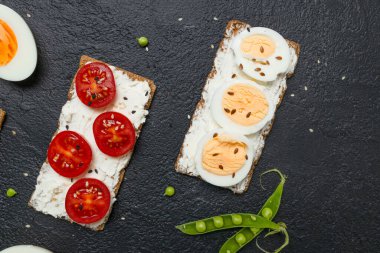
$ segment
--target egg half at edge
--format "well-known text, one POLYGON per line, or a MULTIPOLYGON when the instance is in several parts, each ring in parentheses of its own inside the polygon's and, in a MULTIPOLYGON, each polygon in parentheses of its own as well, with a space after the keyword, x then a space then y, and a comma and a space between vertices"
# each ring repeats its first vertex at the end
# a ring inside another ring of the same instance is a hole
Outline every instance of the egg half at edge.
MULTIPOLYGON (((30 29, 24 20, 20 15, 10 8, 4 5, 0 4, 0 20, 8 26, 14 34, 17 41, 17 48, 15 54, 11 60, 5 64, 0 66, 0 78, 10 81, 21 81, 29 77, 34 71, 36 67, 37 61, 37 51, 36 44, 34 38, 30 29)), ((8 29, 4 29, 4 27, 0 27, 1 30, 0 39, 7 35, 3 33, 8 29)))

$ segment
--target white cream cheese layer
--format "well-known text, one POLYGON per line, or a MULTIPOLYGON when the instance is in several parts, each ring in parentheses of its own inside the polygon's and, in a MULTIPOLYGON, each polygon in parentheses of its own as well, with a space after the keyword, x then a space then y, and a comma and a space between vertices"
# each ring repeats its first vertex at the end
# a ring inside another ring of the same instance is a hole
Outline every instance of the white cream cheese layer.
MULTIPOLYGON (((204 106, 196 110, 193 116, 191 125, 185 137, 182 151, 182 155, 179 159, 176 170, 182 173, 189 174, 193 176, 200 176, 195 166, 195 158, 197 151, 200 138, 209 132, 220 127, 214 120, 211 114, 210 108, 213 96, 217 89, 224 84, 232 80, 253 80, 242 72, 236 64, 232 47, 232 40, 246 28, 242 28, 234 34, 230 28, 227 32, 227 37, 218 49, 214 63, 216 73, 212 78, 208 78, 201 97, 204 101, 204 106)), ((264 89, 264 91, 272 97, 274 104, 278 105, 281 99, 281 95, 286 89, 286 74, 293 72, 297 62, 297 55, 294 48, 290 47, 290 64, 286 73, 278 76, 273 82, 258 82, 264 89)), ((257 153, 253 154, 255 158, 260 157, 265 141, 262 133, 270 130, 269 124, 273 121, 269 121, 267 125, 260 131, 254 134, 247 136, 253 145, 253 149, 257 153)), ((228 188, 237 193, 242 193, 249 180, 248 176, 239 183, 228 188)))
MULTIPOLYGON (((128 117, 135 127, 137 136, 139 135, 138 129, 140 125, 144 123, 148 112, 145 107, 150 97, 151 90, 147 81, 132 80, 125 74, 111 65, 116 84, 116 96, 113 102, 104 108, 97 109, 91 108, 83 104, 79 99, 74 89, 71 99, 63 106, 59 120, 59 132, 69 129, 82 135, 88 142, 92 150, 92 161, 88 171, 84 174, 72 180, 61 176, 54 171, 46 160, 43 164, 38 177, 35 191, 32 196, 30 204, 37 210, 55 217, 63 218, 70 220, 65 210, 65 197, 68 190, 73 183, 80 178, 86 177, 99 179, 107 185, 110 191, 112 199, 111 208, 116 198, 114 190, 119 181, 120 172, 128 165, 133 151, 121 157, 111 157, 101 152, 98 148, 94 139, 92 127, 94 121, 99 114, 108 111, 116 111, 128 117)), ((104 222, 104 217, 102 220, 85 226, 95 229, 104 222)))

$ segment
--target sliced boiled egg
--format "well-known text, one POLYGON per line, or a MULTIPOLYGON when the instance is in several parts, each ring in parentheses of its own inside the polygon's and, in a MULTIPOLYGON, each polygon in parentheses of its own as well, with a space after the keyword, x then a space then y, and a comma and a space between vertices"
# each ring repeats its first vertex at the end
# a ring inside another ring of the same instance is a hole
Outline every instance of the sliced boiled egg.
POLYGON ((35 42, 31 31, 26 23, 20 15, 8 7, 0 4, 0 78, 11 81, 20 81, 26 79, 34 72, 37 62, 37 51, 35 42))
POLYGON ((0 253, 52 253, 52 252, 43 248, 31 245, 16 245, 18 246, 13 246, 0 251, 0 253))
POLYGON ((270 95, 266 94, 261 86, 251 81, 243 80, 238 80, 222 85, 214 94, 211 104, 211 113, 215 121, 226 131, 238 133, 245 135, 252 134, 262 129, 273 116, 275 108, 270 95))
POLYGON ((228 187, 237 184, 245 178, 249 172, 251 168, 254 153, 253 146, 250 142, 249 139, 242 135, 234 133, 229 133, 219 129, 220 130, 215 130, 208 133, 202 138, 198 144, 198 150, 195 158, 196 168, 203 180, 214 185, 222 187, 228 187))
POLYGON ((255 79, 262 81, 272 81, 276 79, 279 74, 286 72, 290 63, 290 50, 287 41, 278 33, 272 29, 261 27, 256 27, 252 28, 248 28, 235 37, 232 46, 237 66, 246 74, 255 79))

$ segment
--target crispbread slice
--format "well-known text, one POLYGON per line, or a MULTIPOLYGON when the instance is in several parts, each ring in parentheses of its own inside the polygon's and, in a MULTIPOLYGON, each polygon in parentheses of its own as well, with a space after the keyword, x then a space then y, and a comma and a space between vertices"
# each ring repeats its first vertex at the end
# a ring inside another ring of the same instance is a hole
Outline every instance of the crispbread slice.
POLYGON ((0 131, 2 127, 2 125, 5 119, 6 113, 3 109, 0 108, 0 131))
MULTIPOLYGON (((130 79, 140 81, 146 81, 148 84, 150 89, 149 98, 144 107, 145 110, 149 109, 155 92, 156 88, 153 81, 144 77, 138 75, 120 68, 116 67, 116 69, 123 72, 123 74, 127 75, 130 79)), ((113 190, 116 197, 119 190, 121 184, 123 180, 125 172, 125 168, 120 171, 118 176, 118 180, 113 190)), ((80 60, 79 66, 78 70, 84 65, 88 62, 103 62, 85 55, 83 55, 80 60)), ((96 227, 88 227, 98 231, 103 230, 106 223, 108 219, 112 209, 113 203, 111 203, 110 210, 102 223, 96 227)), ((68 101, 71 100, 75 91, 75 87, 74 82, 75 76, 74 74, 74 78, 71 84, 68 94, 68 101)), ((28 205, 36 209, 36 207, 33 202, 34 192, 31 197, 28 205)), ((141 131, 143 123, 139 125, 136 131, 137 137, 141 131)), ((58 128, 52 138, 58 133, 60 125, 58 121, 58 128)))
MULTIPOLYGON (((233 37, 237 35, 240 32, 252 26, 244 22, 236 20, 232 20, 228 22, 224 35, 224 37, 220 43, 211 72, 209 74, 203 89, 201 100, 198 103, 193 114, 189 128, 178 156, 175 165, 175 170, 180 173, 187 174, 185 175, 200 177, 194 166, 190 165, 188 160, 195 158, 193 157, 188 157, 184 154, 186 151, 191 152, 187 144, 192 140, 188 140, 189 137, 194 130, 194 123, 204 114, 208 113, 205 98, 209 98, 208 91, 209 85, 212 80, 223 74, 218 72, 216 65, 226 57, 225 55, 232 53, 230 46, 233 37)), ((229 187, 234 193, 243 193, 248 189, 255 166, 258 162, 265 144, 265 140, 271 129, 274 121, 274 115, 272 119, 258 134, 257 147, 251 168, 251 169, 246 178, 236 185, 229 187)), ((279 107, 287 88, 285 80, 293 75, 294 69, 297 62, 300 51, 300 45, 293 41, 287 40, 290 49, 294 53, 293 57, 294 57, 292 64, 294 65, 286 74, 278 77, 278 87, 277 94, 279 95, 275 98, 276 109, 279 107)), ((250 79, 242 71, 237 68, 232 71, 234 73, 231 77, 250 79)))

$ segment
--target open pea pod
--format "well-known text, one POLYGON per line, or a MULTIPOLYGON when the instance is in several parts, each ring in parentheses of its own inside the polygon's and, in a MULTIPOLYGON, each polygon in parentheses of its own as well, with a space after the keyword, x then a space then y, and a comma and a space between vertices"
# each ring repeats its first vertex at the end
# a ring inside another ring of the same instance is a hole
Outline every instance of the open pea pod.
POLYGON ((203 219, 195 221, 176 226, 176 228, 186 234, 191 235, 198 235, 226 229, 245 227, 249 229, 249 228, 262 229, 266 228, 274 230, 280 230, 281 226, 261 216, 247 213, 234 213, 232 214, 226 214, 218 216, 203 219))
MULTIPOLYGON (((263 231, 263 228, 254 228, 256 227, 247 228, 245 227, 236 233, 226 241, 220 249, 218 253, 233 253, 237 252, 256 237, 263 231), (243 238, 244 235, 245 240, 239 240, 239 238, 243 238)), ((284 185, 286 180, 284 175, 277 169, 271 169, 260 175, 263 175, 272 172, 278 173, 281 179, 280 183, 278 185, 275 190, 272 194, 267 200, 262 207, 258 213, 258 215, 264 217, 269 220, 272 220, 278 212, 280 206, 283 190, 284 185)))

